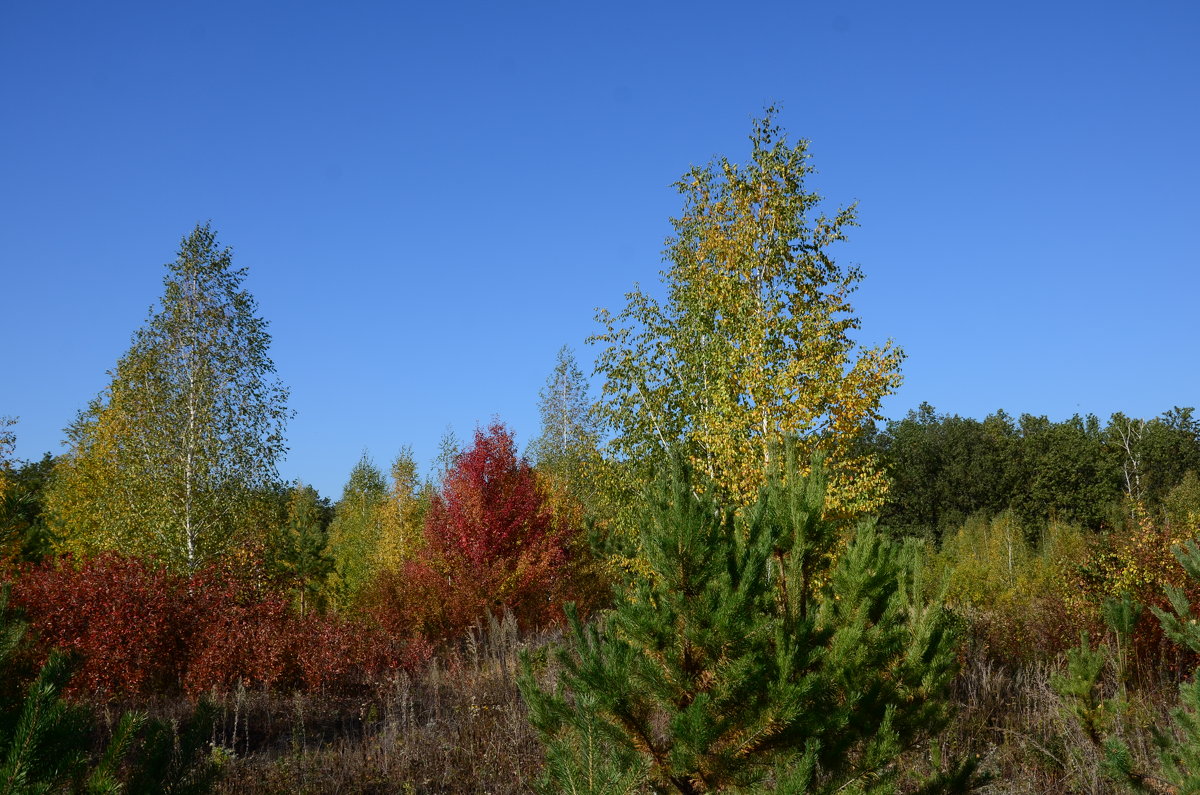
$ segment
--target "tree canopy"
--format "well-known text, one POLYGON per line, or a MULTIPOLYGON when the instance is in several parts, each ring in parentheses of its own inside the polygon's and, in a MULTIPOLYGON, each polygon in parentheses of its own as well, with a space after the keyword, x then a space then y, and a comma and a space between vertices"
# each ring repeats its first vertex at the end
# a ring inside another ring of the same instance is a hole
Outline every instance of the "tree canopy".
POLYGON ((286 450, 287 391, 275 377, 266 322, 258 315, 256 301, 243 286, 247 270, 234 266, 230 249, 220 247, 211 226, 204 223, 183 238, 176 260, 168 264, 162 298, 110 375, 110 383, 66 431, 70 447, 59 468, 47 503, 64 551, 86 554, 107 550, 156 556, 170 565, 195 569, 199 564, 234 547, 250 529, 241 522, 256 494, 276 485, 276 462, 286 450))
POLYGON ((830 502, 834 508, 860 510, 878 507, 886 484, 870 459, 854 455, 850 443, 866 422, 877 419, 881 400, 899 385, 902 351, 890 342, 875 348, 859 348, 850 336, 860 325, 849 300, 863 276, 859 268, 838 265, 830 250, 857 221, 853 204, 828 216, 818 210, 822 197, 805 187, 812 170, 805 140, 791 144, 769 110, 753 127, 751 161, 743 167, 723 157, 705 166, 693 168, 675 184, 685 202, 665 251, 664 302, 635 287, 626 306, 616 316, 603 309, 597 317, 605 329, 590 340, 603 346, 595 367, 605 378, 599 414, 613 432, 611 449, 619 459, 661 463, 671 446, 678 444, 690 462, 737 505, 749 505, 766 479, 773 448, 785 437, 796 437, 807 451, 827 451, 831 476, 830 502))

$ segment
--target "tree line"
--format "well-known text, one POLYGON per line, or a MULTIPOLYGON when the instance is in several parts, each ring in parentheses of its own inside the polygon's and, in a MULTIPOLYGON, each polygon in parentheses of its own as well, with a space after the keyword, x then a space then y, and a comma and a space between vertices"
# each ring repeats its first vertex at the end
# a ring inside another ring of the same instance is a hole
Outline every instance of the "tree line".
POLYGON ((1192 408, 1173 407, 1157 417, 1142 419, 1118 413, 1102 424, 1095 415, 1075 416, 1059 422, 1025 412, 1016 418, 1000 410, 980 420, 939 413, 925 402, 904 417, 870 429, 858 443, 879 459, 891 485, 879 515, 882 522, 900 533, 939 537, 975 514, 995 515, 1010 509, 1032 530, 1054 520, 1076 523, 1096 532, 1120 528, 1130 505, 1136 505, 1180 523, 1198 493, 1197 474, 1200 470, 1200 423, 1192 408))

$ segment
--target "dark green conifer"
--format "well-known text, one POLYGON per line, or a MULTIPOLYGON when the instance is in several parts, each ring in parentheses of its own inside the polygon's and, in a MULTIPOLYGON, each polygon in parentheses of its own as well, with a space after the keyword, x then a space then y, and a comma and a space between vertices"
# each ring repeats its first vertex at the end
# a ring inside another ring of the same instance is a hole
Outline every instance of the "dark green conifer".
POLYGON ((328 508, 313 487, 297 482, 288 492, 283 526, 273 540, 273 561, 279 575, 295 598, 301 615, 306 615, 309 611, 323 609, 328 580, 335 570, 334 560, 328 549, 328 508))
MULTIPOLYGON (((520 683, 533 723, 545 741, 548 758, 544 791, 593 792, 634 791, 645 787, 691 794, 735 789, 786 792, 888 792, 895 783, 897 757, 933 737, 949 721, 947 691, 956 666, 945 613, 922 600, 914 547, 894 545, 863 523, 840 555, 838 528, 822 518, 823 476, 802 477, 791 450, 744 521, 710 500, 685 466, 677 462, 648 496, 641 517, 641 542, 652 575, 617 594, 616 607, 586 627, 572 614, 570 643, 554 652, 555 666, 542 674, 527 658, 520 683)), ((964 787, 970 772, 963 766, 929 785, 928 791, 945 791, 951 777, 964 787)))

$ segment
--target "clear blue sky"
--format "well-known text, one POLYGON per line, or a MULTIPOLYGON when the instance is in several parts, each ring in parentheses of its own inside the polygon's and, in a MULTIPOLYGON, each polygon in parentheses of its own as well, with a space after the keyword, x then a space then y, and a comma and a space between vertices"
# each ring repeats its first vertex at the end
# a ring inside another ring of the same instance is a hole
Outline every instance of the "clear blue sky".
POLYGON ((448 424, 462 437, 497 415, 526 443, 537 431, 537 394, 565 343, 590 370, 594 308, 619 308, 633 283, 655 284, 677 199, 669 184, 690 166, 720 153, 744 161, 751 118, 774 101, 791 136, 811 139, 816 188, 835 205, 858 200, 862 225, 839 253, 867 274, 856 300, 865 344, 892 337, 908 351, 903 388, 884 407, 894 417, 927 400, 941 410, 979 417, 992 411, 1155 415, 1174 405, 1200 405, 1197 341, 1200 288, 1200 2, 760 2, 260 3, 23 2, 7 4, 0 27, 0 299, 5 327, 0 414, 18 415, 18 456, 61 451, 62 429, 98 390, 160 293, 163 268, 183 235, 208 218, 234 252, 274 336, 273 356, 296 412, 283 471, 335 497, 364 447, 383 467, 404 443, 427 463, 448 424))

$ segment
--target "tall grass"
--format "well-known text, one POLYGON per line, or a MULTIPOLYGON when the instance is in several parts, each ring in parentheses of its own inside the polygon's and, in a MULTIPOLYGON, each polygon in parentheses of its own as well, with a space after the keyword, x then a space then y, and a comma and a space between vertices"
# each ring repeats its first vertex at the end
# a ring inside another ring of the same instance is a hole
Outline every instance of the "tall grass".
MULTIPOLYGON (((1051 675, 1063 669, 1062 658, 1010 665, 981 654, 967 654, 954 694, 960 712, 941 740, 944 753, 957 756, 966 754, 979 756, 982 769, 991 774, 991 780, 978 791, 995 795, 1031 795, 1035 793, 1082 793, 1104 795, 1128 792, 1104 777, 1100 750, 1070 715, 1061 697, 1050 686, 1051 675)), ((1111 729, 1126 740, 1140 769, 1151 770, 1157 767, 1152 728, 1167 726, 1169 710, 1177 705, 1178 695, 1174 686, 1146 683, 1128 692, 1128 708, 1121 714, 1111 715, 1111 729)), ((1108 666, 1101 687, 1110 696, 1121 686, 1115 664, 1108 666)), ((919 768, 920 760, 913 759, 914 768, 919 768)))
POLYGON ((222 715, 213 740, 226 756, 225 774, 217 791, 231 793, 424 792, 436 793, 473 792, 506 793, 527 792, 542 763, 542 751, 528 723, 514 677, 521 649, 549 641, 551 634, 521 639, 511 618, 478 623, 458 647, 433 658, 424 670, 411 674, 401 671, 366 688, 354 697, 316 694, 237 691, 217 696, 222 715))

